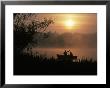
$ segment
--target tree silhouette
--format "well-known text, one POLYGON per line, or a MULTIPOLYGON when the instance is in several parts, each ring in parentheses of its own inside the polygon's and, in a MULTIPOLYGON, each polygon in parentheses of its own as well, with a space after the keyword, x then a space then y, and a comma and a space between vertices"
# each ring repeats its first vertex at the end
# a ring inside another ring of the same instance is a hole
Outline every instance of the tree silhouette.
POLYGON ((54 23, 54 21, 50 18, 43 18, 42 20, 38 20, 36 19, 37 15, 38 14, 32 13, 14 13, 14 44, 15 50, 21 50, 19 51, 24 50, 22 49, 26 47, 27 44, 32 42, 33 36, 35 33, 44 33, 44 36, 45 36, 45 35, 44 31, 45 32, 47 28, 49 25, 54 23))

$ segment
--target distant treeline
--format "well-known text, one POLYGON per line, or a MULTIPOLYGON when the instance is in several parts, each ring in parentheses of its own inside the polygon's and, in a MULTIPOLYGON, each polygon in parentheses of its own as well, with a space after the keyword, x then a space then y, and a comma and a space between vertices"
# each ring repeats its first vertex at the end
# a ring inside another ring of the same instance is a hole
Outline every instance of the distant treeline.
POLYGON ((45 38, 46 37, 48 38, 42 39, 42 35, 43 35, 42 33, 38 34, 39 33, 34 34, 33 38, 34 44, 35 46, 44 47, 48 47, 46 48, 51 47, 56 47, 58 48, 61 47, 59 48, 63 47, 65 48, 66 46, 67 48, 70 47, 68 48, 74 47, 72 48, 76 47, 81 48, 79 47, 86 48, 96 48, 97 46, 97 33, 86 34, 74 33, 67 33, 59 34, 55 32, 54 33, 50 32, 49 32, 45 34, 45 38))

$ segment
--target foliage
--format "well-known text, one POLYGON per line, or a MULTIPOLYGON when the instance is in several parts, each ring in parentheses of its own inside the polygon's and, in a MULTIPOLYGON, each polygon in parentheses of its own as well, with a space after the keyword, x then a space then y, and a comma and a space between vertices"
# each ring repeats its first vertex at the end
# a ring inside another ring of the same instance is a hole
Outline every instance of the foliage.
POLYGON ((28 54, 20 54, 20 56, 17 52, 14 57, 15 58, 17 58, 14 61, 14 74, 17 75, 96 75, 97 73, 97 61, 93 61, 92 59, 90 60, 86 60, 88 59, 83 60, 83 59, 77 62, 59 61, 58 57, 56 60, 54 57, 48 58, 41 55, 42 56, 34 56, 31 54, 32 55, 28 54))
POLYGON ((45 31, 46 31, 46 30, 49 25, 54 23, 52 19, 50 18, 43 18, 41 21, 36 19, 37 15, 38 14, 30 13, 15 13, 14 16, 14 39, 15 37, 14 42, 15 48, 21 50, 29 43, 32 42, 33 36, 35 33, 43 32, 42 33, 45 31))

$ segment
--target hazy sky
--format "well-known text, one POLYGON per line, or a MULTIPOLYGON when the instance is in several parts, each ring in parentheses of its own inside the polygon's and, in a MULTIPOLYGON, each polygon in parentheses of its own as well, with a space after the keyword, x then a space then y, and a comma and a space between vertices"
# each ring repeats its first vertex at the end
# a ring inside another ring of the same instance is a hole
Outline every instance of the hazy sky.
POLYGON ((44 14, 46 13, 40 13, 42 14, 38 14, 36 19, 41 19, 45 17, 47 18, 51 18, 55 20, 54 21, 55 23, 50 25, 48 28, 48 32, 49 31, 60 33, 70 32, 73 33, 92 33, 97 32, 97 14, 93 13, 85 14, 79 14, 81 13, 75 14, 68 14, 62 13, 64 14, 60 13, 62 14, 58 13, 59 14, 55 13, 51 13, 47 14, 48 13, 44 14))

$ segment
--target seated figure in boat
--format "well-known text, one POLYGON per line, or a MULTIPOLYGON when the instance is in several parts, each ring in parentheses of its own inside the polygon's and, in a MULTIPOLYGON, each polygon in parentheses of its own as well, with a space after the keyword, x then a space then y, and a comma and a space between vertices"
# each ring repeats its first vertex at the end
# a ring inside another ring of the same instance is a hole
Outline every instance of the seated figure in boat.
POLYGON ((65 50, 64 52, 64 56, 67 56, 67 51, 65 50))
POLYGON ((57 54, 58 59, 62 61, 68 61, 72 62, 72 61, 77 59, 77 56, 74 56, 72 52, 70 50, 68 51, 65 50, 63 53, 63 55, 57 54))

